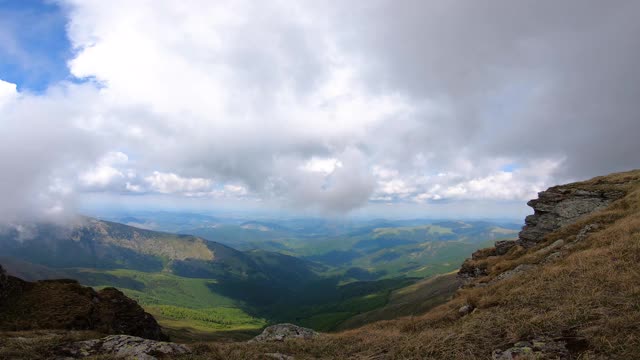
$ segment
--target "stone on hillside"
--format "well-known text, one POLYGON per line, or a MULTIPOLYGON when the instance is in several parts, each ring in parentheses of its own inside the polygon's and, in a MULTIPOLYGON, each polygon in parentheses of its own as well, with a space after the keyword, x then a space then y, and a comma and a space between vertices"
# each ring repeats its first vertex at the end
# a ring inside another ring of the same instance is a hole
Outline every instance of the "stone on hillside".
POLYGON ((511 278, 517 275, 535 268, 535 265, 527 264, 522 264, 520 265, 519 265, 515 268, 511 270, 506 271, 500 274, 494 279, 490 282, 493 283, 511 278))
POLYGON ((565 244, 564 240, 561 239, 554 242, 548 246, 541 249, 536 252, 537 254, 542 255, 547 254, 561 247, 565 244))
POLYGON ((560 252, 553 252, 544 259, 542 263, 544 264, 548 264, 556 261, 562 258, 562 253, 560 252))
POLYGON ((474 309, 474 307, 473 306, 469 304, 466 304, 461 307, 460 307, 458 311, 461 316, 465 316, 471 313, 474 309))
POLYGON ((517 245, 516 241, 514 240, 503 240, 501 241, 497 241, 495 244, 496 254, 499 255, 503 255, 507 253, 510 249, 517 245))
POLYGON ((570 354, 566 347, 565 342, 542 339, 530 341, 523 341, 515 343, 512 347, 504 351, 498 349, 493 351, 492 358, 494 360, 561 360, 570 358, 570 354))
POLYGON ((310 339, 319 336, 319 333, 311 329, 301 327, 291 324, 286 323, 269 326, 261 333, 249 342, 260 342, 283 341, 289 339, 310 339))
POLYGON ((576 237, 576 241, 578 242, 584 240, 588 235, 590 233, 600 228, 600 225, 596 223, 592 224, 589 224, 583 227, 579 232, 576 237))
POLYGON ((295 357, 280 353, 266 353, 265 356, 272 359, 281 360, 294 360, 294 358, 295 357))
POLYGON ((190 354, 191 352, 190 348, 185 345, 167 342, 162 342, 124 335, 113 335, 104 338, 71 343, 58 348, 58 354, 73 358, 83 358, 93 356, 109 355, 117 358, 143 360, 153 360, 159 357, 171 357, 179 355, 190 354))
POLYGON ((468 259, 463 262, 458 272, 458 277, 462 280, 466 282, 470 281, 476 278, 488 275, 486 264, 482 263, 476 263, 472 260, 468 259))
POLYGON ((532 247, 543 240, 546 235, 566 225, 574 223, 583 216, 604 208, 614 201, 625 195, 622 191, 586 191, 580 189, 558 186, 539 193, 538 199, 531 200, 527 204, 534 209, 534 214, 526 217, 525 221, 525 225, 519 235, 518 243, 525 247, 532 247))

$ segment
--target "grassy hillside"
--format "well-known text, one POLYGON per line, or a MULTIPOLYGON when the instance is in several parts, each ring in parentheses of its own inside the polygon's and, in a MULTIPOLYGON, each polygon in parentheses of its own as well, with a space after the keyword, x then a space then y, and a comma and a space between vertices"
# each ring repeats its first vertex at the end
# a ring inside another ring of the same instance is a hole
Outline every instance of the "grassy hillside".
POLYGON ((361 328, 321 337, 311 341, 294 341, 264 344, 210 344, 208 350, 202 349, 202 358, 227 359, 258 359, 265 353, 277 352, 293 356, 297 359, 342 359, 346 358, 373 359, 429 358, 434 359, 489 359, 495 349, 505 349, 520 341, 537 341, 539 348, 551 344, 564 344, 568 352, 566 357, 585 359, 634 359, 640 351, 640 270, 640 170, 592 179, 583 183, 570 184, 565 188, 587 192, 596 189, 613 189, 627 194, 612 204, 546 236, 544 242, 532 248, 514 247, 505 255, 485 258, 487 274, 459 291, 454 299, 420 316, 378 322, 361 328), (566 244, 553 260, 547 260, 548 251, 543 249, 560 239, 566 244), (528 263, 530 271, 521 271, 509 277, 500 274, 528 263), (468 314, 458 311, 464 305, 470 305, 473 311, 468 314))
POLYGON ((83 283, 98 288, 109 286, 116 286, 128 296, 136 300, 148 312, 152 314, 165 329, 174 337, 182 340, 201 339, 207 338, 207 333, 214 332, 223 332, 230 334, 240 331, 256 331, 266 325, 266 320, 249 314, 245 311, 246 305, 238 301, 211 291, 210 286, 218 281, 211 279, 186 278, 167 273, 149 273, 122 269, 107 271, 102 271, 90 269, 68 270, 72 275, 83 283))
POLYGON ((457 277, 457 272, 452 272, 447 274, 439 275, 423 280, 409 286, 403 287, 392 292, 389 296, 387 303, 383 306, 354 316, 339 324, 338 329, 343 330, 356 328, 377 321, 394 319, 399 317, 410 316, 418 316, 424 314, 429 310, 448 301, 456 292, 463 283, 457 277))

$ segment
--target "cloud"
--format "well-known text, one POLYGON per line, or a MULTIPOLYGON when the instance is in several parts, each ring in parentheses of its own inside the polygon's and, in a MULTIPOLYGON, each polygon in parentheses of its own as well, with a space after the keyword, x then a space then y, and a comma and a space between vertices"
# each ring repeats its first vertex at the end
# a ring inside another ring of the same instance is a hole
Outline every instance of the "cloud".
POLYGON ((125 174, 115 167, 116 166, 128 163, 128 156, 121 152, 108 152, 104 157, 99 160, 97 165, 88 171, 84 172, 79 175, 79 180, 82 185, 90 189, 103 189, 117 182, 121 182, 126 178, 125 174))
POLYGON ((95 106, 97 92, 90 86, 64 84, 50 89, 43 96, 17 93, 14 86, 0 81, 0 87, 11 91, 4 91, 2 97, 6 102, 0 108, 0 168, 2 172, 0 179, 0 216, 5 222, 28 216, 62 215, 75 198, 69 184, 78 170, 92 163, 103 149, 104 144, 102 139, 76 126, 74 121, 91 115, 90 107, 95 106))
POLYGON ((447 1, 289 1, 267 2, 243 1, 161 1, 148 2, 60 0, 68 19, 68 36, 74 51, 68 62, 69 72, 86 84, 55 84, 44 94, 17 93, 12 84, 0 82, 0 110, 9 128, 0 166, 17 175, 3 187, 11 203, 20 204, 24 198, 58 198, 44 188, 72 189, 64 196, 100 192, 119 196, 155 194, 177 197, 247 197, 336 214, 387 203, 440 205, 453 212, 452 203, 520 201, 555 183, 637 167, 640 104, 634 98, 640 91, 638 24, 634 16, 640 9, 638 2, 622 1, 604 6, 594 1, 447 1), (22 175, 34 180, 23 183, 18 180, 22 175))
POLYGON ((12 100, 17 96, 17 92, 16 85, 5 81, 0 80, 0 106, 12 100))
POLYGON ((210 179, 198 178, 185 178, 173 173, 165 173, 154 171, 152 175, 144 178, 144 179, 148 184, 151 191, 167 194, 182 193, 190 194, 207 192, 211 190, 212 182, 210 179))

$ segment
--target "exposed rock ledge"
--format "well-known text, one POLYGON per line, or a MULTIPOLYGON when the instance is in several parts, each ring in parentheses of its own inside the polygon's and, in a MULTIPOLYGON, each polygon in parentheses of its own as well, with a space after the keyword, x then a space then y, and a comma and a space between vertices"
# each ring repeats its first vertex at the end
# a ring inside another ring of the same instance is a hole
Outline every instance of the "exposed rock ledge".
POLYGON ((585 190, 571 187, 557 186, 539 193, 538 199, 531 200, 526 204, 534 208, 534 214, 526 217, 525 225, 519 235, 518 244, 526 248, 535 246, 548 234, 564 226, 574 223, 583 216, 606 207, 612 202, 624 196, 624 192, 616 190, 585 190))

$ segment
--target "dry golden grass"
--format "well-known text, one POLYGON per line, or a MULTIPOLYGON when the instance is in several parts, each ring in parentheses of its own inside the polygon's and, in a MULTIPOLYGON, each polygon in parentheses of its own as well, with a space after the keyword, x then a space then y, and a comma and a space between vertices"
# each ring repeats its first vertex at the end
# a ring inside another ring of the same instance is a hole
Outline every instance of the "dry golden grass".
POLYGON ((488 359, 495 348, 505 348, 517 341, 541 337, 566 340, 574 357, 582 359, 640 359, 640 170, 597 178, 568 186, 586 189, 614 189, 624 191, 627 195, 610 206, 548 236, 544 244, 532 249, 514 248, 505 256, 485 259, 489 275, 481 281, 487 282, 500 273, 524 263, 538 264, 544 257, 535 251, 561 238, 570 243, 585 225, 595 223, 603 226, 572 248, 563 250, 564 257, 555 262, 538 266, 532 270, 488 286, 461 289, 453 300, 428 312, 422 316, 378 322, 358 329, 335 334, 327 334, 316 340, 263 344, 232 343, 228 344, 199 344, 190 359, 263 359, 265 353, 281 353, 293 356, 297 359, 488 359), (474 305, 477 310, 463 318, 457 311, 465 302, 474 305))

